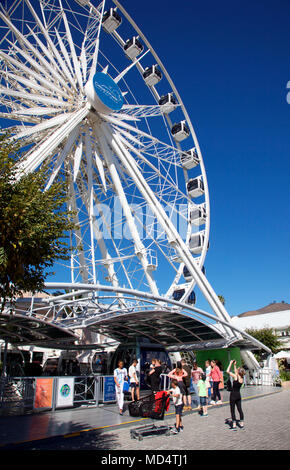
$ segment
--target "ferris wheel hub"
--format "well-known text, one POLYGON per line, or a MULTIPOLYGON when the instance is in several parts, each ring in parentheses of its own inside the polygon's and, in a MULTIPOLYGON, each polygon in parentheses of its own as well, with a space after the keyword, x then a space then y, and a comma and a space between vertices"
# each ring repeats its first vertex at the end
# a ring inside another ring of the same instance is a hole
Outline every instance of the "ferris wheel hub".
POLYGON ((89 103, 96 111, 107 114, 120 111, 122 108, 124 101, 122 93, 119 87, 110 76, 105 73, 101 72, 96 72, 92 79, 88 81, 85 87, 86 96, 89 103))

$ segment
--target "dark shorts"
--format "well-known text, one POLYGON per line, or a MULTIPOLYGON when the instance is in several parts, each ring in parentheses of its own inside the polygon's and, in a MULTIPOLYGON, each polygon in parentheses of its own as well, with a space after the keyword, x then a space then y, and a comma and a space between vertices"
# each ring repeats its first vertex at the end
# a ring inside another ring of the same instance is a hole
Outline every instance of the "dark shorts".
POLYGON ((200 401, 200 405, 202 406, 206 406, 207 404, 207 397, 199 397, 200 401))
POLYGON ((130 385, 131 388, 138 388, 139 386, 140 385, 134 382, 131 382, 130 385))
POLYGON ((178 385, 180 389, 181 394, 184 395, 186 394, 186 387, 184 383, 180 381, 179 380, 178 385))
POLYGON ((175 405, 175 414, 180 415, 181 417, 183 408, 184 405, 182 404, 180 405, 175 405))

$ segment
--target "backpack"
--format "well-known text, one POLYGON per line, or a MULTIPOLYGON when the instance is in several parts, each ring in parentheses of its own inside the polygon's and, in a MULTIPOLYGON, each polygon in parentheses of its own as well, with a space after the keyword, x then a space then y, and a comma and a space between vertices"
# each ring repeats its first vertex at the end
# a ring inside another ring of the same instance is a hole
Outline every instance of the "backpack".
POLYGON ((226 383, 226 390, 230 392, 233 390, 232 386, 232 382, 230 377, 229 377, 226 383))

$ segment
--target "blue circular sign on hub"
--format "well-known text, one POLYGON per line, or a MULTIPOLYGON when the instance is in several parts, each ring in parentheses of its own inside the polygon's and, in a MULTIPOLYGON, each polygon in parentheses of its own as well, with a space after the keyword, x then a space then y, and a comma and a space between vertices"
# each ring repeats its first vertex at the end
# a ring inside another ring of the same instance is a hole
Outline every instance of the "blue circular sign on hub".
POLYGON ((102 104, 108 108, 113 111, 120 111, 123 105, 124 100, 121 92, 119 87, 110 76, 101 72, 99 72, 94 75, 93 80, 93 85, 95 92, 102 104))

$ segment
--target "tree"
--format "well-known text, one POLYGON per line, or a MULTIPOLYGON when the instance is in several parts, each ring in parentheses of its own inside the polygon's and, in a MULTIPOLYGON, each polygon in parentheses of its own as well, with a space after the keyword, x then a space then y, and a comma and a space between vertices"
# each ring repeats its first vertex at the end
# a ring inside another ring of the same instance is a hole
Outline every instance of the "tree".
POLYGON ((245 332, 249 334, 258 340, 266 346, 271 349, 274 354, 279 351, 279 350, 282 346, 281 342, 276 335, 273 329, 274 328, 253 329, 255 328, 251 329, 246 329, 245 332))
POLYGON ((67 238, 65 231, 73 229, 72 213, 65 208, 66 196, 64 180, 61 176, 48 190, 44 191, 47 178, 47 167, 43 166, 35 173, 23 174, 18 179, 16 175, 16 163, 19 158, 19 150, 7 135, 1 135, 0 140, 0 287, 1 307, 0 312, 2 312, 7 301, 13 302, 17 296, 21 296, 23 291, 37 292, 43 289, 46 277, 50 274, 47 270, 58 260, 68 259, 70 249, 65 240, 67 238))

